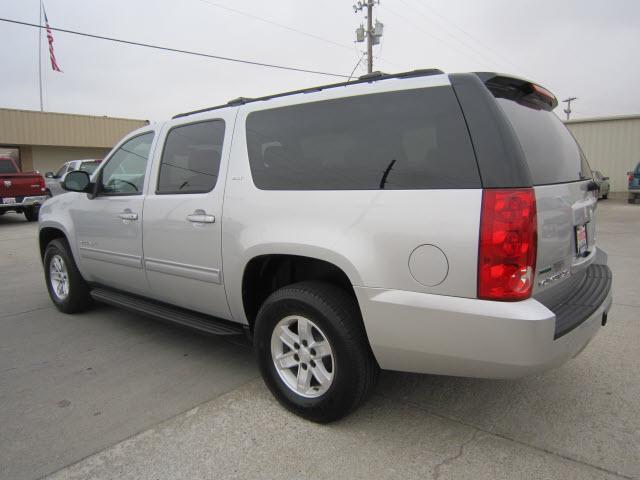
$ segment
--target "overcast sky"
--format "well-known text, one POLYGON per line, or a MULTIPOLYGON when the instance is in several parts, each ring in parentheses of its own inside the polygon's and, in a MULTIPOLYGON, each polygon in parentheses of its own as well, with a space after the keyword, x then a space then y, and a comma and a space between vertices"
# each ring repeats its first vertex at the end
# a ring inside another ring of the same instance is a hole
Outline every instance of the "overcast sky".
MULTIPOLYGON (((433 67, 449 72, 496 70, 530 78, 551 90, 561 99, 571 95, 580 98, 572 106, 574 118, 583 117, 640 113, 640 54, 640 0, 382 0, 374 16, 386 25, 382 45, 374 47, 375 69, 391 72, 433 67)), ((358 61, 364 44, 354 44, 354 31, 364 17, 353 12, 351 0, 243 0, 45 0, 45 5, 51 26, 136 41, 244 59, 349 75, 358 61), (307 32, 308 36, 268 22, 307 32)), ((51 71, 45 35, 41 38, 45 110, 51 111, 162 120, 176 113, 222 103, 240 96, 250 97, 332 82, 338 78, 244 65, 153 50, 54 32, 56 56, 64 74, 51 71)), ((0 108, 39 109, 38 78, 38 29, 0 22, 0 108)), ((0 17, 38 23, 39 0, 0 0, 0 17)), ((364 61, 355 75, 365 73, 364 61)), ((555 112, 562 116, 563 103, 555 112)))

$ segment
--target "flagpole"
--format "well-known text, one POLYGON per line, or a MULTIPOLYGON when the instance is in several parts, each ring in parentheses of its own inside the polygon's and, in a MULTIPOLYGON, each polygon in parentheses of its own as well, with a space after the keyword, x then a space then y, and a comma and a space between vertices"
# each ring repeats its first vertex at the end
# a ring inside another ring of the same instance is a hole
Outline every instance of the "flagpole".
POLYGON ((42 36, 42 0, 39 0, 39 26, 40 26, 38 34, 38 43, 39 41, 38 50, 38 63, 39 85, 40 110, 43 111, 43 102, 42 79, 42 63, 41 58, 42 36))

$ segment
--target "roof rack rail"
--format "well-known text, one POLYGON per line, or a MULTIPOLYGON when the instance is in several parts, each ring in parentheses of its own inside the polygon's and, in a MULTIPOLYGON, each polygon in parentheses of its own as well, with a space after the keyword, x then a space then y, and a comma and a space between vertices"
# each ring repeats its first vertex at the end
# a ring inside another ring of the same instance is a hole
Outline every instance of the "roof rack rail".
POLYGON ((368 73, 358 77, 359 80, 364 80, 377 79, 383 77, 387 75, 380 71, 374 71, 369 73, 368 73))
POLYGON ((227 105, 231 106, 236 105, 240 105, 248 103, 252 101, 254 99, 247 97, 238 97, 236 98, 231 100, 227 102, 227 105))
POLYGON ((243 105, 249 103, 268 100, 292 95, 312 93, 332 88, 336 88, 388 79, 397 79, 436 75, 445 73, 441 70, 433 68, 434 69, 421 69, 391 74, 386 74, 379 71, 364 75, 355 80, 331 84, 317 86, 303 89, 291 91, 255 98, 239 97, 230 101, 225 104, 178 114, 171 117, 174 119, 215 110, 233 106, 243 105))

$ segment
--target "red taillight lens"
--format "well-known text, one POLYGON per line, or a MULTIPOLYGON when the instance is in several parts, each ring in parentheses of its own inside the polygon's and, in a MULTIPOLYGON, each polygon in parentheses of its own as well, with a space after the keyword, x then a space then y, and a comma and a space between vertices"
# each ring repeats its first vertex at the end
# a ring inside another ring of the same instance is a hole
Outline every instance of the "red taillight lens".
POLYGON ((633 173, 629 173, 628 176, 628 182, 630 185, 634 177, 634 174, 633 173))
POLYGON ((484 299, 510 301, 526 299, 531 295, 535 268, 537 239, 537 226, 535 194, 532 188, 522 189, 487 189, 483 190, 478 267, 478 297, 484 299))

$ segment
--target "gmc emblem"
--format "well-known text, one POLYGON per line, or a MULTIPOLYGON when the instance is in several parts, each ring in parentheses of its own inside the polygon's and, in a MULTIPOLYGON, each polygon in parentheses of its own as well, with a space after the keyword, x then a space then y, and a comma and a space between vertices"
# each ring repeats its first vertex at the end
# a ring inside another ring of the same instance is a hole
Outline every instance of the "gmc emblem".
POLYGON ((12 186, 12 182, 9 180, 4 180, 4 185, 6 188, 10 188, 12 186))

